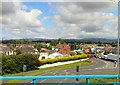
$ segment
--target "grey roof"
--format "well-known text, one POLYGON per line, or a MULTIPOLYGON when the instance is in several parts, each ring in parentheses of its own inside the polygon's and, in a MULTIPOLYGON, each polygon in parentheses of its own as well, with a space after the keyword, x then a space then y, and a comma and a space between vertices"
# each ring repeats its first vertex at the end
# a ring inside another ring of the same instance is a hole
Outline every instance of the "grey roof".
POLYGON ((28 47, 21 47, 20 50, 21 51, 25 53, 30 53, 33 52, 31 53, 35 52, 34 48, 28 47))

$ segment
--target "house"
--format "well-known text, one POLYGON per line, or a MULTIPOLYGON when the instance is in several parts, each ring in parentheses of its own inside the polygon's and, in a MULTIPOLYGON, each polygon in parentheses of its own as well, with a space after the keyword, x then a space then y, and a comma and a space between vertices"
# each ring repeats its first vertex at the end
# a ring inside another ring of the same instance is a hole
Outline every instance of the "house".
POLYGON ((16 44, 16 47, 20 47, 18 48, 23 47, 29 47, 34 48, 34 44, 16 44))
POLYGON ((107 44, 105 44, 104 47, 104 51, 110 53, 112 52, 113 48, 111 45, 107 44))
POLYGON ((84 52, 87 53, 91 52, 90 51, 90 48, 85 48, 84 52))
POLYGON ((91 52, 95 52, 95 49, 97 48, 92 47, 91 50, 91 52))
POLYGON ((86 48, 90 47, 88 48, 96 48, 97 46, 97 44, 80 44, 79 47, 80 45, 80 49, 86 48))
POLYGON ((20 52, 24 53, 25 54, 38 54, 38 50, 34 48, 25 46, 20 48, 20 52))
POLYGON ((95 52, 95 49, 98 47, 97 44, 81 44, 79 45, 81 50, 83 51, 84 49, 84 52, 88 52, 87 53, 91 51, 91 52, 95 52))
POLYGON ((55 46, 55 51, 60 53, 64 55, 72 53, 71 52, 71 50, 69 45, 67 44, 60 44, 60 43, 55 46))
POLYGON ((45 48, 41 48, 40 57, 39 55, 39 60, 46 59, 47 59, 49 54, 45 48))
POLYGON ((40 57, 39 55, 39 60, 45 59, 52 58, 62 57, 64 55, 58 52, 56 52, 52 50, 48 50, 44 48, 41 48, 40 57))
POLYGON ((100 52, 104 51, 104 47, 102 46, 100 46, 96 48, 96 52, 100 52))
POLYGON ((13 55, 14 53, 12 49, 11 49, 6 45, 2 45, 4 44, 0 45, 0 55, 13 55))
MULTIPOLYGON (((113 54, 118 54, 118 47, 119 46, 115 47, 112 51, 113 54)), ((119 54, 120 52, 120 45, 119 47, 119 54)))
POLYGON ((55 52, 51 54, 47 57, 50 58, 56 58, 64 56, 58 52, 55 52))

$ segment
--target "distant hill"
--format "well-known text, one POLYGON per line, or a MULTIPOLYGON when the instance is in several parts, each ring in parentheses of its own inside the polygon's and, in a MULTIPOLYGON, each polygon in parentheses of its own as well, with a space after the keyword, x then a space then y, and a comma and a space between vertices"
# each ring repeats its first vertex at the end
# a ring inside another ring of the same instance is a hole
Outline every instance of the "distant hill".
MULTIPOLYGON (((112 39, 98 38, 86 38, 82 39, 62 39, 67 43, 99 43, 97 42, 106 43, 117 42, 117 39, 112 39)), ((15 43, 16 42, 20 44, 20 43, 23 44, 23 42, 26 43, 30 44, 28 43, 40 42, 44 42, 48 43, 52 41, 52 40, 56 40, 54 39, 47 39, 39 38, 35 38, 33 39, 20 39, 14 40, 16 39, 12 40, 5 40, 1 42, 4 43, 13 43, 14 42, 15 43)))

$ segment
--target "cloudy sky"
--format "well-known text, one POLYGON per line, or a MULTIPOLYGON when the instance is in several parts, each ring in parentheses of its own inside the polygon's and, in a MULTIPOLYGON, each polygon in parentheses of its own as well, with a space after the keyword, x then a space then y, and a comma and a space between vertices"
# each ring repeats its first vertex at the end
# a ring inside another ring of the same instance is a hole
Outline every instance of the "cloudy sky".
POLYGON ((110 2, 2 2, 2 7, 0 4, 0 11, 2 11, 2 14, 0 14, 0 21, 2 25, 2 30, 0 31, 0 35, 5 39, 14 39, 33 38, 70 38, 74 39, 89 38, 107 38, 111 39, 117 38, 117 33, 118 13, 118 8, 116 3, 110 2))

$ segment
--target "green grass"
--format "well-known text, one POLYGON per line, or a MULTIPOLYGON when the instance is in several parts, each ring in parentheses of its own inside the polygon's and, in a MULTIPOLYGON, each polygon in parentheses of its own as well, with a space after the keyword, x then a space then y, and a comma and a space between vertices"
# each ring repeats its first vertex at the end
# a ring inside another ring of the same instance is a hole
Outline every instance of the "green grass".
MULTIPOLYGON (((91 85, 94 84, 95 85, 95 83, 97 84, 100 83, 98 84, 103 83, 112 82, 116 82, 116 81, 115 77, 114 79, 112 78, 106 79, 101 78, 97 79, 90 79, 90 81, 91 85)), ((82 79, 80 83, 85 84, 86 83, 86 79, 82 79)), ((108 84, 109 85, 115 85, 113 84, 108 84)), ((108 85, 106 84, 104 84, 104 85, 108 85)), ((119 79, 119 81, 120 81, 120 80, 119 79)))
MULTIPOLYGON (((81 67, 87 66, 92 64, 91 63, 87 61, 80 61, 82 62, 77 62, 69 64, 68 64, 57 66, 47 68, 43 68, 39 70, 30 71, 28 72, 24 72, 15 74, 3 75, 6 76, 17 76, 21 75, 28 76, 34 76, 44 74, 46 73, 55 71, 60 70, 64 70, 72 68, 76 68, 77 64, 78 65, 81 67)), ((6 83, 17 83, 22 81, 20 80, 11 80, 6 83)))
MULTIPOLYGON (((93 84, 97 83, 101 83, 112 82, 116 82, 116 78, 106 78, 108 79, 104 78, 93 78, 95 79, 90 79, 90 83, 94 83, 93 84)), ((113 75, 117 73, 113 72, 108 72, 107 74, 110 75, 113 75)), ((84 83, 85 84, 86 83, 86 79, 82 79, 81 81, 83 81, 79 83, 84 83)), ((106 75, 106 74, 102 74, 102 75, 106 75)), ((108 85, 112 85, 114 84, 110 84, 108 85)), ((119 79, 119 81, 120 81, 120 80, 119 79)))

